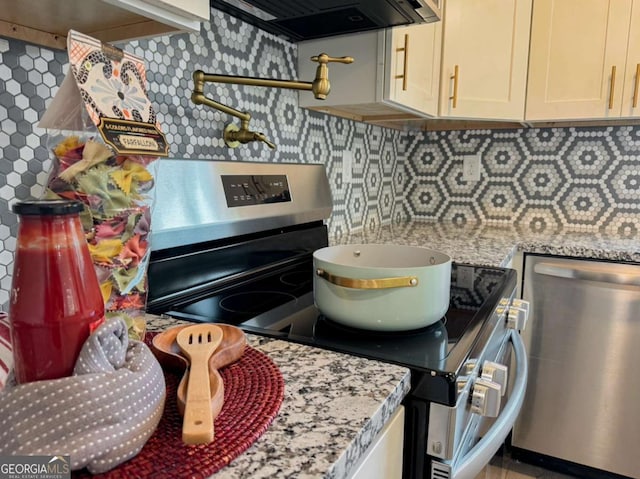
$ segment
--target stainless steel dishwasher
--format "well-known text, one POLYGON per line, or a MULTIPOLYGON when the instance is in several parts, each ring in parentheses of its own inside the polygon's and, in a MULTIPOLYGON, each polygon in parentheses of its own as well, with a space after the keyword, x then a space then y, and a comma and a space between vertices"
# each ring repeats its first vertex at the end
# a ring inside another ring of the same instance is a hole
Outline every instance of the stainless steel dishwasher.
POLYGON ((523 297, 531 303, 530 322, 522 334, 529 356, 529 381, 522 410, 513 430, 512 443, 516 458, 527 452, 533 452, 539 463, 558 466, 580 477, 608 477, 602 471, 640 479, 640 355, 640 265, 533 255, 525 255, 523 297))

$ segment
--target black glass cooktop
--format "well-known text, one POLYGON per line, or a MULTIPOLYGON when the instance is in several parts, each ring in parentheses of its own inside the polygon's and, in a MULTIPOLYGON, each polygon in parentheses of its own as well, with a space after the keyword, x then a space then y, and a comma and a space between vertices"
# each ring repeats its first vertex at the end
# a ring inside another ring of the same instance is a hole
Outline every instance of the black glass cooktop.
POLYGON ((217 290, 215 294, 202 294, 199 299, 184 301, 175 305, 169 314, 184 319, 201 322, 217 322, 240 326, 244 322, 287 303, 296 303, 298 298, 312 290, 312 275, 313 267, 312 260, 308 259, 279 269, 274 272, 259 276, 246 278, 239 282, 234 282, 221 290, 217 290))
POLYGON ((196 322, 217 322, 237 325, 245 331, 307 344, 398 364, 422 371, 455 372, 460 366, 489 317, 502 297, 509 297, 515 287, 515 272, 508 269, 453 264, 449 307, 445 316, 430 326, 416 330, 397 332, 379 332, 346 327, 326 317, 315 307, 313 299, 313 266, 310 260, 280 270, 269 275, 238 284, 212 295, 175 305, 164 314, 196 322))

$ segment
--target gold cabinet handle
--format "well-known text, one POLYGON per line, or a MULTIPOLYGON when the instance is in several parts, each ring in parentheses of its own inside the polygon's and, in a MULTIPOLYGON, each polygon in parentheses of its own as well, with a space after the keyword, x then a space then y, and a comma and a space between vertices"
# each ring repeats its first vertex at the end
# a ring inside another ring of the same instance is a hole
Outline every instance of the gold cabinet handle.
POLYGON ((397 52, 404 52, 404 56, 403 71, 402 75, 396 75, 395 78, 403 80, 403 85, 402 87, 403 91, 407 91, 408 75, 408 57, 409 39, 409 35, 405 33, 404 38, 404 46, 396 49, 397 52))
POLYGON ((609 110, 613 109, 614 97, 615 85, 616 69, 616 65, 612 66, 610 82, 610 86, 609 105, 609 110))
POLYGON ((633 99, 633 103, 632 105, 635 109, 638 105, 639 88, 640 84, 640 64, 637 64, 636 67, 635 78, 635 82, 633 99))
POLYGON ((459 66, 455 64, 453 75, 449 78, 453 79, 453 95, 448 98, 452 101, 452 108, 456 108, 457 106, 458 88, 459 70, 459 66))
POLYGON ((320 268, 316 269, 316 275, 335 285, 355 289, 383 289, 405 287, 414 287, 418 285, 419 281, 417 277, 413 276, 398 277, 371 279, 358 279, 350 278, 334 275, 320 268))

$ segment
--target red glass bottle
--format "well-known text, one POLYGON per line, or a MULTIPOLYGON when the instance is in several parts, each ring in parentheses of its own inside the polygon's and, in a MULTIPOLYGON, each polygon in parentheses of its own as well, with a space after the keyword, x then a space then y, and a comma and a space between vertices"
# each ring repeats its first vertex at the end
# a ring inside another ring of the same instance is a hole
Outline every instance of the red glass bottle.
POLYGON ((42 200, 15 203, 12 211, 19 216, 19 224, 13 274, 10 307, 11 333, 16 381, 20 383, 70 376, 82 346, 92 331, 104 322, 104 304, 97 278, 84 235, 79 215, 83 208, 82 203, 64 200, 42 200))

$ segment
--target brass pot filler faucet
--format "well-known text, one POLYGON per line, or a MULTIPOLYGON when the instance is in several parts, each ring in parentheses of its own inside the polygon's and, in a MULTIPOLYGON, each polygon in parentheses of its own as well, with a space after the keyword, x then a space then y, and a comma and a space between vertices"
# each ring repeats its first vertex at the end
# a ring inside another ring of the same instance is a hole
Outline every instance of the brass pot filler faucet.
POLYGON ((299 90, 308 90, 312 91, 316 99, 325 100, 330 91, 330 83, 328 77, 328 62, 335 62, 350 64, 355 60, 351 57, 331 57, 323 53, 316 56, 311 57, 311 61, 318 62, 315 79, 311 82, 275 79, 267 79, 251 77, 233 76, 205 73, 201 70, 197 70, 193 73, 194 85, 191 100, 196 104, 203 104, 239 118, 242 124, 239 128, 234 124, 228 124, 225 128, 223 137, 226 144, 232 148, 253 141, 262 141, 273 149, 277 146, 268 140, 263 133, 249 131, 250 114, 225 105, 206 97, 203 92, 205 82, 211 82, 294 89, 299 90))

